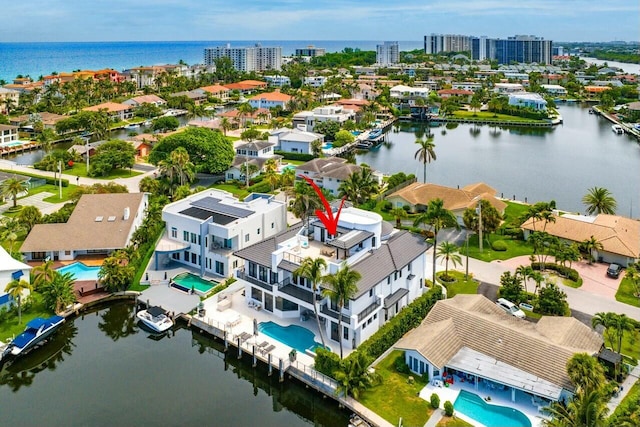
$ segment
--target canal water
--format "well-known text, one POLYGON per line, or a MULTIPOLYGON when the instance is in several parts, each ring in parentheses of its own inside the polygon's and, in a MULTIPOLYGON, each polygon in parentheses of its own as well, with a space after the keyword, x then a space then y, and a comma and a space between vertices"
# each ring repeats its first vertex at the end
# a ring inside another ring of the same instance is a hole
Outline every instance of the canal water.
POLYGON ((452 124, 429 128, 416 123, 403 123, 386 134, 387 143, 357 156, 358 163, 363 162, 384 173, 391 174, 401 171, 415 174, 421 182, 423 178, 423 164, 414 158, 417 147, 415 140, 428 132, 432 133, 437 159, 427 165, 427 181, 447 186, 460 187, 481 181, 490 185, 507 198, 531 202, 555 200, 559 208, 584 213, 585 208, 581 200, 590 188, 596 186, 609 189, 617 201, 617 213, 625 216, 640 217, 640 144, 631 136, 614 134, 611 129, 611 123, 601 117, 588 113, 588 107, 575 104, 560 104, 559 110, 564 120, 564 124, 549 128, 508 128, 452 124))
POLYGON ((225 357, 222 344, 182 326, 167 335, 155 336, 138 327, 134 318, 134 306, 130 303, 116 303, 67 321, 50 342, 0 370, 0 425, 15 426, 159 425, 166 426, 190 425, 197 426, 347 426, 349 413, 339 409, 336 402, 306 388, 301 384, 289 379, 280 384, 276 370, 270 378, 265 367, 252 368, 250 360, 238 360, 233 351, 225 357))

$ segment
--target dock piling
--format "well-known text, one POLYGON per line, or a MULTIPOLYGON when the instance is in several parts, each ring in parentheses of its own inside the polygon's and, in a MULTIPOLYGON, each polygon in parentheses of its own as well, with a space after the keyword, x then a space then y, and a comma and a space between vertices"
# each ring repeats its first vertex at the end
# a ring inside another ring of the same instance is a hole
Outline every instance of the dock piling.
POLYGON ((284 365, 283 360, 281 357, 279 360, 279 382, 283 382, 284 380, 284 365))
POLYGON ((272 374, 273 369, 272 360, 272 356, 269 352, 268 356, 267 361, 268 359, 268 375, 271 376, 272 374))
POLYGON ((237 358, 240 359, 241 359, 242 355, 242 349, 241 342, 240 338, 237 338, 237 345, 238 351, 237 358))
POLYGON ((254 369, 257 365, 256 351, 256 347, 254 343, 252 346, 252 356, 253 362, 252 366, 254 369))

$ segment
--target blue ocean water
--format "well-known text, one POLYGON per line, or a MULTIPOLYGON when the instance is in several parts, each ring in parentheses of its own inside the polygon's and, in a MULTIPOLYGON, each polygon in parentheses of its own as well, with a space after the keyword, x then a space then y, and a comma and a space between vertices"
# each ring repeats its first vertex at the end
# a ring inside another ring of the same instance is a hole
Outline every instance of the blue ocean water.
MULTIPOLYGON (((80 69, 93 69, 112 68, 121 71, 135 66, 175 63, 182 59, 189 64, 202 63, 204 48, 224 45, 228 43, 236 47, 250 46, 260 42, 264 46, 282 46, 283 55, 292 55, 296 48, 303 48, 309 45, 324 48, 329 52, 341 52, 345 47, 358 48, 362 50, 374 50, 380 41, 309 41, 305 40, 295 41, 176 41, 153 42, 59 42, 0 43, 0 79, 10 81, 19 74, 31 76, 36 81, 39 76, 59 72, 68 72, 80 69)), ((400 41, 399 46, 402 51, 423 48, 423 41, 400 41)))

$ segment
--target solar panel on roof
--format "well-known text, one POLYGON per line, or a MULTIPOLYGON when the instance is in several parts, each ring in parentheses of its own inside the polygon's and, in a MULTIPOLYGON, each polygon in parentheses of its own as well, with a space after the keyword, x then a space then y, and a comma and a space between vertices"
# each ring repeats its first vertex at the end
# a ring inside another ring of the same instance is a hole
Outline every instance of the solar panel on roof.
POLYGON ((191 205, 196 207, 214 212, 223 214, 233 216, 237 218, 244 218, 249 216, 255 212, 253 211, 236 207, 225 204, 220 203, 222 199, 218 199, 213 197, 204 197, 204 198, 191 202, 191 205))

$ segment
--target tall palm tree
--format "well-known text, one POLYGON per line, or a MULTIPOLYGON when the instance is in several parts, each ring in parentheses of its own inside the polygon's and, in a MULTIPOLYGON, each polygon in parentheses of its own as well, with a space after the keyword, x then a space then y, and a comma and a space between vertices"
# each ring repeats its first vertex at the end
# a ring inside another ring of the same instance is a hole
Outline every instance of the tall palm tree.
POLYGON ((24 280, 13 280, 7 284, 4 290, 6 292, 15 300, 17 301, 18 312, 19 320, 19 324, 21 324, 21 312, 22 294, 27 290, 32 291, 32 285, 24 280))
POLYGON ((532 267, 530 266, 521 265, 516 268, 515 273, 516 275, 521 277, 523 281, 525 292, 528 292, 527 287, 527 282, 529 278, 530 278, 534 271, 532 267))
POLYGON ((583 204, 585 204, 587 208, 587 214, 591 215, 596 214, 607 214, 614 215, 617 207, 617 202, 608 189, 600 187, 594 187, 589 189, 587 194, 582 199, 583 204))
POLYGON ((187 151, 184 147, 178 147, 170 153, 170 158, 177 177, 181 186, 192 181, 195 176, 195 168, 194 164, 190 160, 189 155, 187 151))
POLYGON ((612 312, 597 312, 592 318, 592 328, 595 329, 599 326, 601 326, 604 328, 603 332, 603 336, 605 340, 605 344, 608 340, 608 346, 614 349, 615 337, 615 330, 610 329, 613 324, 613 318, 616 314, 612 312))
POLYGON ((305 257, 299 267, 293 272, 294 277, 302 277, 310 281, 311 283, 314 296, 313 303, 313 307, 322 344, 325 348, 325 342, 319 317, 318 312, 316 295, 318 292, 318 286, 322 280, 324 272, 327 268, 327 264, 323 258, 317 258, 305 257))
POLYGON ((559 402, 554 402, 548 407, 543 409, 551 418, 543 420, 543 425, 549 427, 603 427, 607 426, 607 417, 608 411, 602 391, 598 389, 594 390, 587 390, 577 393, 566 406, 559 402))
POLYGON ((450 260, 454 267, 462 263, 461 257, 459 254, 459 247, 452 243, 446 241, 442 243, 437 247, 437 258, 445 258, 445 280, 449 279, 448 278, 448 265, 450 260))
POLYGON ((17 195, 21 193, 26 190, 25 180, 20 180, 16 178, 10 178, 0 183, 0 194, 4 197, 12 196, 13 202, 14 209, 17 205, 17 195))
POLYGON ((414 157, 415 159, 423 163, 423 182, 426 183, 426 171, 427 163, 429 163, 433 160, 436 160, 435 145, 433 142, 433 136, 429 136, 425 139, 419 139, 414 142, 421 147, 415 152, 414 157))
POLYGON ((287 168, 282 171, 280 179, 280 184, 285 194, 285 206, 288 207, 288 197, 292 190, 295 182, 295 169, 287 168))
POLYGON ((18 240, 18 234, 25 230, 21 222, 15 218, 7 217, 3 217, 0 221, 0 240, 6 241, 10 241, 10 246, 9 251, 10 255, 13 255, 13 247, 14 243, 18 240))
POLYGON ((436 259, 437 237, 438 233, 442 228, 451 227, 455 228, 459 230, 460 228, 455 215, 449 210, 444 207, 444 203, 442 199, 434 199, 429 202, 426 211, 418 216, 414 221, 414 226, 418 226, 421 224, 426 224, 430 225, 434 234, 433 255, 432 265, 433 269, 432 274, 432 278, 434 285, 436 278, 436 259))
POLYGON ((603 244, 592 235, 589 239, 587 239, 582 242, 582 246, 585 252, 588 254, 589 258, 588 263, 592 264, 594 260, 594 256, 593 253, 599 251, 603 251, 603 244))
POLYGON ((227 131, 231 129, 232 128, 232 124, 231 123, 227 117, 223 117, 220 122, 220 127, 223 131, 224 136, 228 135, 227 134, 227 131))
POLYGON ((396 207, 391 210, 390 213, 395 219, 396 221, 396 228, 400 228, 401 224, 401 220, 408 217, 408 214, 406 210, 400 207, 396 207))
POLYGON ((344 263, 339 270, 334 274, 330 274, 323 277, 323 283, 328 286, 323 291, 323 295, 330 298, 338 307, 338 339, 340 347, 340 358, 343 359, 342 328, 342 310, 349 301, 356 293, 358 289, 357 284, 361 277, 360 273, 352 269, 344 263))
POLYGON ((572 382, 576 387, 577 390, 591 390, 599 388, 606 382, 604 369, 596 358, 586 353, 577 353, 568 360, 566 367, 567 373, 572 382))
POLYGON ((371 168, 363 166, 359 171, 354 172, 345 180, 339 185, 339 197, 346 197, 356 205, 360 205, 368 201, 371 197, 379 191, 379 187, 372 173, 371 168))
POLYGON ((42 265, 37 266, 32 269, 32 279, 31 281, 35 288, 37 289, 53 281, 56 274, 57 273, 53 266, 54 264, 53 260, 49 259, 41 264, 42 265))

